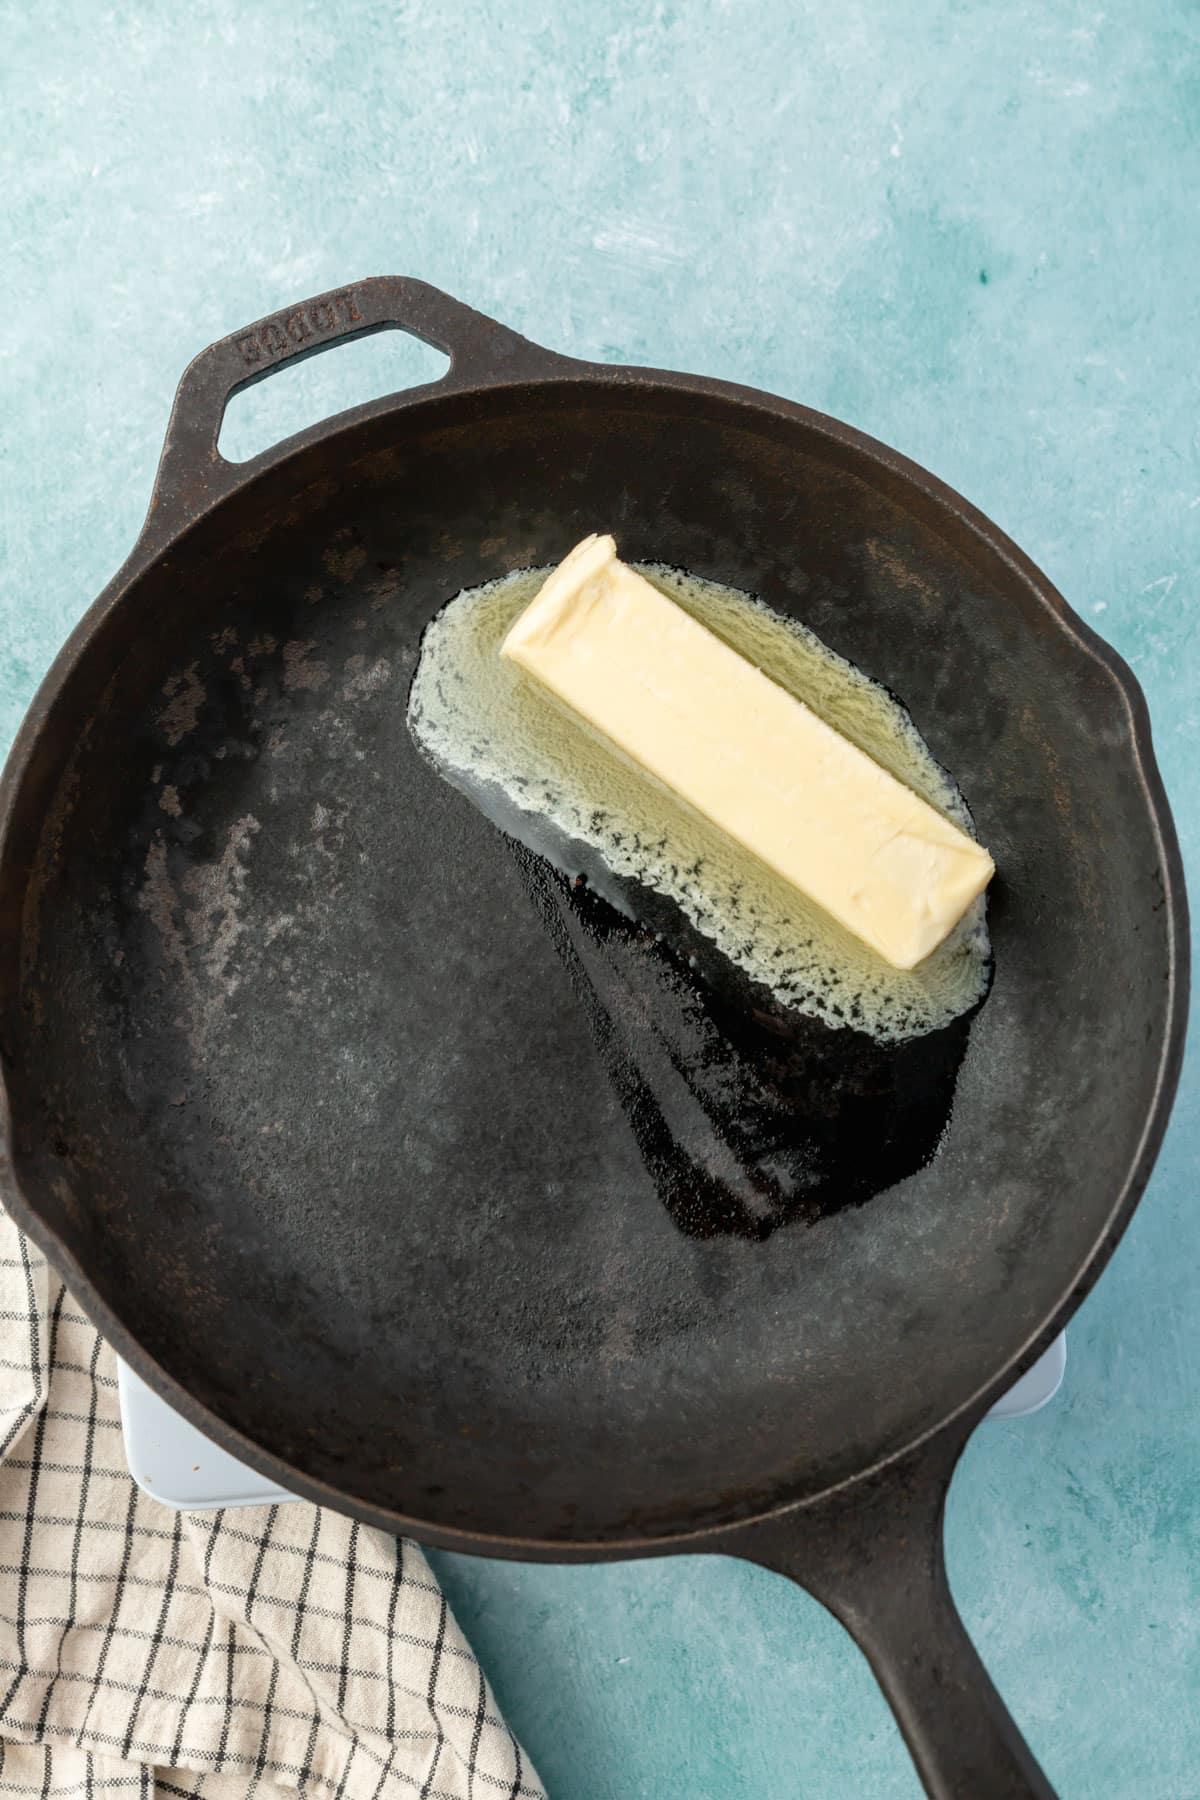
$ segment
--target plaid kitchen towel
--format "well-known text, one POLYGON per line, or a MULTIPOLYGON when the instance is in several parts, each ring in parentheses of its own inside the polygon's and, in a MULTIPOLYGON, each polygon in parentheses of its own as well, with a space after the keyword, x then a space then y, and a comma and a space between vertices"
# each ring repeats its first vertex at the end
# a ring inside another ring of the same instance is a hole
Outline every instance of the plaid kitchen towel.
POLYGON ((337 1800, 535 1800, 544 1790, 495 1707, 491 1692, 418 1548, 304 1502, 184 1515, 146 1498, 125 1466, 113 1354, 36 1250, 0 1211, 0 1796, 34 1800, 152 1800, 153 1793, 213 1800, 269 1800, 272 1787, 337 1800))

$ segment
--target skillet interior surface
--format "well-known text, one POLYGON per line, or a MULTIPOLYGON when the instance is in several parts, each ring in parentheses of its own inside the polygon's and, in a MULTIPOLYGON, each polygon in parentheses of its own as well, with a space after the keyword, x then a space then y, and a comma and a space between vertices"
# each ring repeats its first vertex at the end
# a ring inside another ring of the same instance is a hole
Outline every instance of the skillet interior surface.
POLYGON ((917 486, 807 420, 699 389, 580 380, 428 398, 328 434, 236 493, 151 565, 96 633, 52 716, 11 842, 30 849, 29 891, 8 929, 4 1054, 22 1191, 122 1326, 190 1395, 265 1451, 367 1510, 457 1531, 557 1542, 662 1538, 815 1493, 912 1441, 978 1392, 1046 1321, 1088 1259, 1141 1152, 1168 1036, 1172 947, 1157 834, 1122 685, 1011 563, 917 486), (972 1029, 946 1140, 930 1165, 862 1206, 753 1240, 683 1234, 661 1205, 556 948, 505 839, 413 749, 404 710, 423 625, 455 591, 517 567, 554 561, 590 529, 613 529, 624 557, 670 561, 762 595, 896 691, 963 790, 1000 871, 991 899, 995 987, 972 1029))

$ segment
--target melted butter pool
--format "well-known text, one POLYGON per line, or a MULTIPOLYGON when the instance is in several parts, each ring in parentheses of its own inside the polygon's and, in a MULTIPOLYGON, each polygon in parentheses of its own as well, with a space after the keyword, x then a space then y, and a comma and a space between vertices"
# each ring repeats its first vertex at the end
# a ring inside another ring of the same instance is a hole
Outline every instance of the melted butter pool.
MULTIPOLYGON (((665 898, 717 953, 789 1011, 893 1045, 938 1030, 976 1007, 988 988, 990 953, 982 896, 941 946, 914 971, 897 971, 769 868, 556 703, 525 672, 499 654, 500 642, 550 571, 528 569, 454 597, 428 626, 410 694, 408 720, 415 739, 444 776, 470 796, 498 825, 568 876, 580 875, 629 917, 647 916, 638 893, 665 898)), ((740 591, 665 566, 637 565, 645 577, 972 836, 973 826, 966 802, 897 699, 805 629, 740 591)))

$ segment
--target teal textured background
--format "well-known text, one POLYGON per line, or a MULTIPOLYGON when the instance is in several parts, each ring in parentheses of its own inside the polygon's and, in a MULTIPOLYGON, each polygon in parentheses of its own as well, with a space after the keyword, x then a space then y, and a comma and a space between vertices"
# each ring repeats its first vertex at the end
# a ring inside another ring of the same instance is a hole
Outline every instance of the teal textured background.
MULTIPOLYGON (((370 272, 417 273, 565 352, 706 371, 788 394, 853 421, 932 468, 1003 524, 1134 666, 1149 694, 1162 764, 1192 871, 1200 832, 1200 666, 1195 557, 1200 528, 1196 347, 1200 340, 1200 13, 1189 4, 847 0, 837 5, 503 0, 490 4, 128 3, 0 0, 0 609, 0 736, 6 744, 60 640, 125 554, 140 524, 176 378, 198 347, 278 306, 370 272)), ((1193 1058, 1159 1171, 1116 1261, 1074 1325, 1065 1394, 1036 1420, 980 1429, 955 1483, 948 1522, 952 1585, 994 1675, 1066 1800, 1192 1800, 1200 1791, 1200 1313, 1194 1216, 1200 1106, 1193 1058)), ((918 1792, 899 1739, 859 1655, 816 1605, 775 1578, 725 1561, 685 1560, 579 1571, 484 1564, 442 1556, 438 1568, 506 1708, 558 1800, 902 1799, 918 1792)), ((426 353, 394 338, 332 353, 246 397, 228 440, 243 447, 422 372, 426 353)))

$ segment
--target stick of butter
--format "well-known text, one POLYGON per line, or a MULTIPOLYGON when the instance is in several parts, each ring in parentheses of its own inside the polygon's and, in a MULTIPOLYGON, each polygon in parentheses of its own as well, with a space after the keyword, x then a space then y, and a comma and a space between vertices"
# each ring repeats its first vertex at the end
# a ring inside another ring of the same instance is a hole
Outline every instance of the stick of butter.
POLYGON ((897 968, 912 969, 941 943, 991 879, 995 864, 983 848, 617 557, 613 537, 592 535, 579 544, 553 572, 511 628, 500 649, 555 697, 759 859, 773 868, 897 968))

